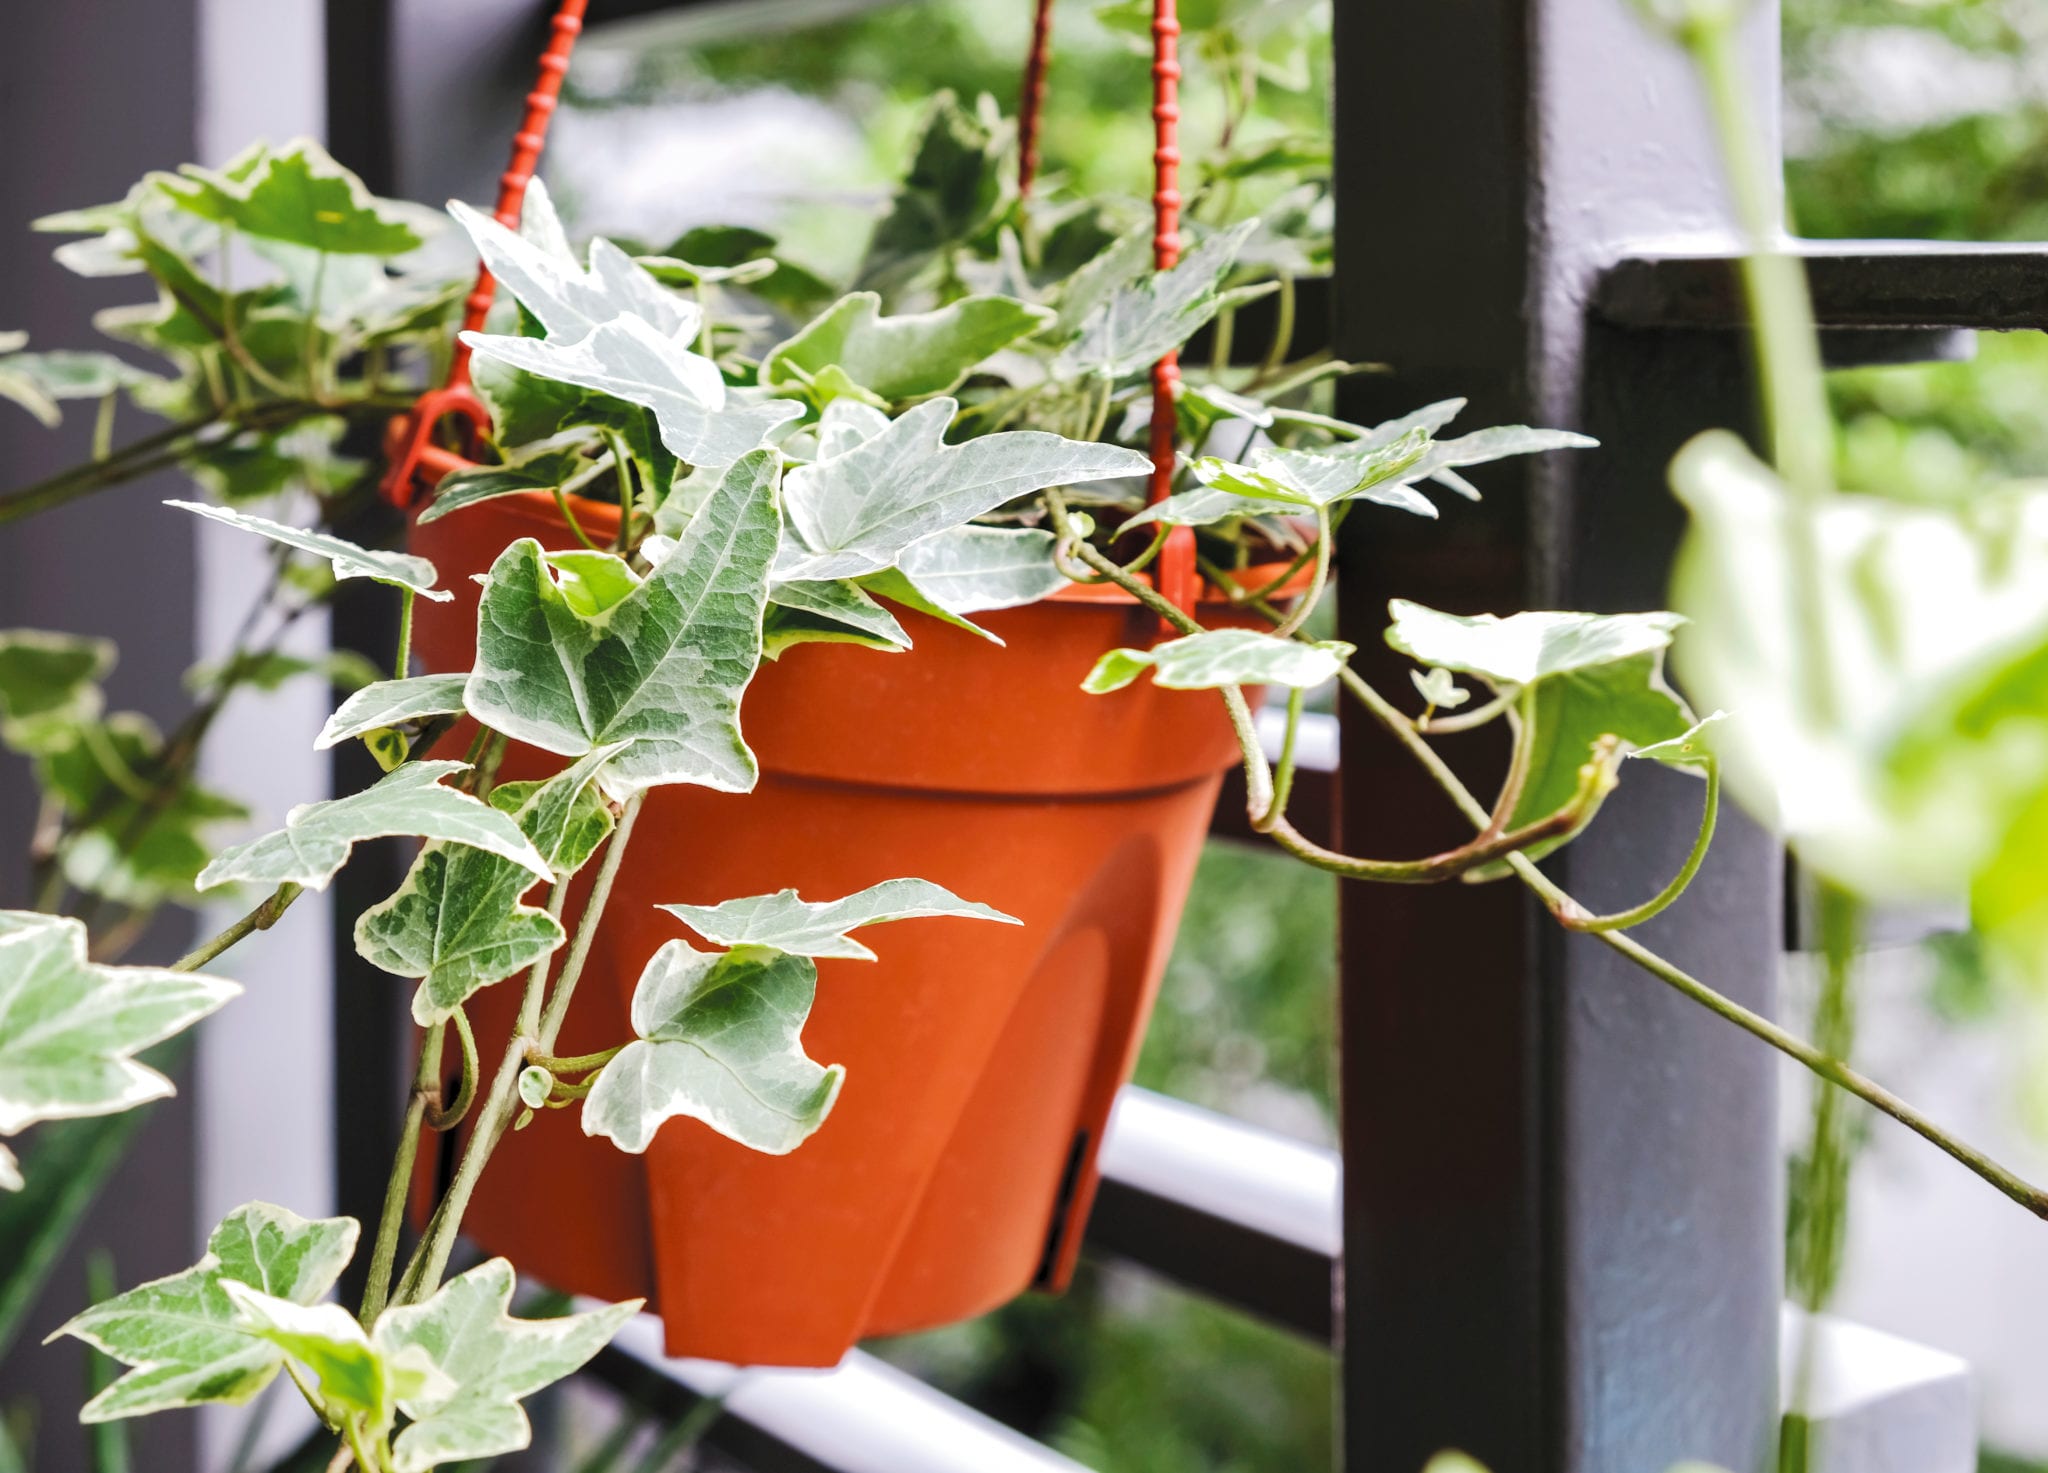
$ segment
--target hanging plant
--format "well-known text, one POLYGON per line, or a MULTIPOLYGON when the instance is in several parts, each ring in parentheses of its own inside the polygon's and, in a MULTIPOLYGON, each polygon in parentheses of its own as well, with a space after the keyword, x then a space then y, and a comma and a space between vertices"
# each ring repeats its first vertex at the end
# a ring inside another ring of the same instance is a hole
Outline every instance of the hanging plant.
MULTIPOLYGON (((581 9, 565 4, 497 214, 450 207, 486 268, 472 293, 415 267, 433 216, 379 197, 308 141, 144 179, 121 202, 48 219, 72 270, 147 276, 158 300, 99 320, 168 371, 8 344, 0 391, 46 419, 81 397, 102 405, 93 462, 0 499, 2 522, 177 464, 211 497, 176 505, 269 541, 277 560, 233 654, 196 675, 196 713, 172 734, 104 706, 105 644, 33 630, 0 634, 0 742, 31 759, 44 795, 34 911, 0 913, 0 1132, 126 1110, 170 1088, 135 1056, 233 996, 199 969, 333 879, 365 838, 423 840, 402 886, 356 920, 362 956, 412 987, 421 1049, 376 1230, 254 1202, 226 1218, 192 1269, 104 1300, 63 1327, 130 1368, 85 1407, 89 1421, 254 1396, 284 1367, 365 1473, 410 1473, 527 1444, 523 1397, 579 1367, 652 1295, 676 1350, 753 1361, 830 1364, 860 1335, 964 1316, 1071 1270, 1108 1105, 1127 1073, 1224 769, 1242 766, 1253 826, 1309 864, 1365 882, 1520 881, 1556 916, 1918 1131, 2040 1215, 2048 1199, 1834 1058, 1723 998, 1626 934, 1680 898, 1711 841, 1724 761, 1743 800, 1775 814, 1842 895, 1971 885, 2001 956, 2038 959, 2038 880, 2021 860, 2039 820, 2039 580, 2018 589, 1969 517, 1850 504, 1816 470, 1811 338, 1796 273, 1766 257, 1752 269, 1777 407, 1774 473, 1725 438, 1695 441, 1673 471, 1694 520, 1675 613, 1454 615, 1396 600, 1386 640, 1414 662, 1415 717, 1368 684, 1318 628, 1337 530, 1352 517, 1453 515, 1473 469, 1507 456, 1594 448, 1576 433, 1511 425, 1448 436, 1457 400, 1366 426, 1333 415, 1327 387, 1354 366, 1293 354, 1294 278, 1327 258, 1319 154, 1230 143, 1180 198, 1174 9, 1151 10, 1159 175, 1150 219, 1120 220, 1116 202, 1063 199, 995 108, 938 98, 856 277, 839 294, 755 235, 701 230, 658 252, 599 240, 577 252, 530 169, 581 9), (356 684, 315 743, 365 742, 386 773, 364 791, 299 806, 277 832, 219 849, 240 807, 192 780, 198 746, 231 691, 300 675, 277 640, 343 578, 383 583, 402 614, 389 674, 319 666, 356 684), (1306 692, 1335 681, 1472 820, 1472 839, 1431 856, 1357 857, 1311 842, 1287 817, 1306 692), (1635 759, 1702 778, 1700 841, 1671 883, 1624 913, 1591 915, 1535 866, 1595 820, 1635 759), (1870 649, 1894 647, 1863 581, 1904 544, 1957 546, 1952 593, 1975 635, 1913 645, 1913 703, 1879 690, 1870 649), (114 965, 156 908, 238 885, 255 907, 168 970, 114 965), (1490 802, 1467 791, 1430 740, 1498 721, 1513 747, 1490 802), (616 1304, 555 1320, 511 1318, 513 1263, 616 1304), (360 546, 330 530, 367 497, 371 478, 409 515, 406 548, 360 546), (1236 314, 1270 295, 1277 329, 1255 366, 1235 365, 1236 314), (291 486, 317 493, 322 525, 298 527, 244 509, 291 486), (1664 679, 1679 637, 1693 688, 1736 712, 1701 718, 1664 679), (116 450, 111 433, 124 400, 170 422, 116 450), (369 1288, 354 1314, 322 1299, 363 1251, 369 1288), (1285 706, 1277 761, 1260 745, 1253 708, 1269 689, 1285 706), (1301 180, 1251 218, 1236 218, 1236 184, 1301 180), (446 1278, 458 1233, 507 1255, 446 1278), (349 438, 389 421, 386 466, 370 473, 349 438), (236 287, 226 264, 246 244, 274 274, 236 287), (1207 366, 1177 361, 1206 332, 1207 366)), ((1708 7, 1683 27, 1725 81, 1727 16, 1708 7)), ((1036 112, 1048 35, 1043 12, 1027 96, 1036 112)))

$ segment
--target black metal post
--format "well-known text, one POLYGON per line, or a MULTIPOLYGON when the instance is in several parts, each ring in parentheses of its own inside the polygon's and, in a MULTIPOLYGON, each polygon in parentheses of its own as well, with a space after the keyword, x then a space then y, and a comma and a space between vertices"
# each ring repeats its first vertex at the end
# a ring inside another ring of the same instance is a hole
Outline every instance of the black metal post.
MULTIPOLYGON (((1592 939, 1562 936, 1517 886, 1415 891, 1346 887, 1342 1011, 1346 1207, 1342 1321, 1345 1464, 1354 1473, 1415 1469, 1441 1447, 1463 1447, 1502 1473, 1639 1473, 1691 1457, 1756 1470, 1772 1458, 1781 1251, 1773 1057, 1765 1049, 1633 970, 1592 939)), ((1437 526, 1355 517, 1343 555, 1345 638, 1377 650, 1390 595, 1466 612, 1538 606, 1617 611, 1659 607, 1679 517, 1662 466, 1691 432, 1752 418, 1737 334, 1619 329, 1597 321, 1588 307, 1606 266, 1673 234, 1727 240, 1720 182, 1696 93, 1678 58, 1638 26, 1625 0, 1341 0, 1337 8, 1337 354, 1393 363, 1392 378, 1354 383, 1353 414, 1395 413, 1453 393, 1471 396, 1466 422, 1562 424, 1601 436, 1605 448, 1493 468, 1483 508, 1451 504, 1437 526)), ((1740 819, 1726 823, 1696 889, 1644 939, 1752 1006, 1770 1010, 1781 930, 1776 847, 1740 819)), ((1633 770, 1605 816, 1549 868, 1597 908, 1641 898, 1680 862, 1697 824, 1697 785, 1633 770)), ((1341 832, 1353 852, 1416 853, 1462 836, 1458 819, 1391 743, 1346 712, 1341 832)), ((1499 780, 1499 741, 1473 737, 1446 746, 1476 786, 1499 780)), ((1752 57, 1774 92, 1776 5, 1759 5, 1752 57)), ((1406 675, 1379 658, 1387 689, 1406 675)))

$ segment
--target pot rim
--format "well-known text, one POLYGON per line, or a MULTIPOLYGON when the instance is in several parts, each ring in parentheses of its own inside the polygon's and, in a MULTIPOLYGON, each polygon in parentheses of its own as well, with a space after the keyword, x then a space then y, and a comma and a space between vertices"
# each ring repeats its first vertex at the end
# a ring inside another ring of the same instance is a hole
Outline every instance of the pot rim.
MULTIPOLYGON (((567 528, 553 492, 533 490, 489 498, 490 502, 526 521, 556 529, 567 528)), ((577 523, 599 542, 618 533, 620 508, 616 503, 597 501, 569 492, 565 498, 571 505, 577 523)), ((1109 604, 1136 606, 1138 599, 1113 584, 1071 583, 1040 601, 1109 604)), ((1259 589, 1274 581, 1291 563, 1278 561, 1251 565, 1241 570, 1247 585, 1259 589)), ((1275 599, 1293 598, 1306 590, 1314 574, 1311 566, 1303 565, 1269 596, 1275 599)), ((1228 593, 1205 577, 1203 603, 1230 603, 1228 593)), ((1145 571, 1133 575, 1148 587, 1157 587, 1152 576, 1145 571)), ((433 504, 430 499, 417 503, 420 511, 433 504)))

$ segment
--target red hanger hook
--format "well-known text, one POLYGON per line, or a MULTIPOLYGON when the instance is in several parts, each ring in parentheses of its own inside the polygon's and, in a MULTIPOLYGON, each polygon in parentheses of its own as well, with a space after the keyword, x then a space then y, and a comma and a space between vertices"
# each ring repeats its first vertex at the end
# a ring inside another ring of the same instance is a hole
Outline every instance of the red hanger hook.
MULTIPOLYGON (((1179 26, 1175 0, 1154 0, 1153 113, 1155 124, 1154 176, 1154 269, 1167 271, 1179 261, 1181 196, 1178 189, 1180 154, 1177 137, 1179 119, 1178 88, 1181 72, 1178 56, 1179 26)), ((1153 465, 1147 502, 1155 504, 1170 496, 1176 469, 1177 392, 1180 380, 1177 350, 1168 350, 1152 368, 1153 398, 1149 450, 1153 465)), ((1192 528, 1181 525, 1170 533, 1159 559, 1159 586, 1163 597, 1192 617, 1200 593, 1195 564, 1195 535, 1192 528)))
MULTIPOLYGON (((470 385, 470 347, 458 338, 444 386, 422 394, 408 415, 394 422, 385 442, 394 452, 380 490, 388 502, 402 509, 410 505, 423 469, 435 478, 458 466, 461 459, 436 450, 431 440, 441 423, 451 415, 466 419, 471 439, 490 427, 489 415, 470 385)), ((551 23, 550 37, 540 57, 535 85, 527 95, 525 116, 514 138, 508 167, 501 173, 494 217, 509 229, 518 229, 526 189, 535 172, 576 41, 581 32, 588 0, 560 0, 551 23)), ((494 298, 495 282, 487 268, 480 266, 474 287, 466 300, 463 331, 481 331, 494 298)))

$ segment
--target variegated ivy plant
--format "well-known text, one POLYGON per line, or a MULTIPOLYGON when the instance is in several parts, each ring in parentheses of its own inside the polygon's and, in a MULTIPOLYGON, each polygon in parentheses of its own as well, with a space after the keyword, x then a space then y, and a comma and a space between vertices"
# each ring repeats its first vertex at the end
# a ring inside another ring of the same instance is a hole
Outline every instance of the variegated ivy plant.
MULTIPOLYGON (((0 633, 0 743, 30 760, 45 799, 32 850, 37 908, 0 914, 0 1137, 48 1120, 112 1115, 171 1090, 138 1054, 228 1001, 237 989, 200 969, 340 872, 358 841, 397 834, 423 841, 402 886, 356 919, 361 955, 413 989, 424 1043, 358 1310, 324 1302, 362 1233, 256 1202, 228 1216, 192 1269, 109 1298, 63 1327, 130 1367, 85 1408, 89 1421, 253 1396, 285 1367, 364 1473, 410 1473, 526 1445, 523 1398, 595 1354, 634 1305, 539 1321, 511 1317, 512 1269, 496 1260, 443 1282, 468 1201, 497 1144, 533 1110, 575 1108, 587 1133, 637 1153, 677 1115, 766 1153, 797 1149, 857 1081, 803 1047, 820 957, 872 957, 852 931, 914 916, 1005 923, 1001 895, 967 900, 912 877, 844 897, 755 896, 669 909, 684 929, 649 960, 631 1006, 632 1036, 580 1058, 554 1049, 649 789, 679 782, 744 793, 758 775, 740 717, 759 664, 814 640, 910 651, 924 628, 1048 597, 1074 576, 1115 582, 1174 626, 1172 638, 1104 654, 1073 679, 1105 694, 1136 681, 1220 693, 1241 740, 1254 825, 1309 863, 1358 879, 1411 884, 1515 874, 1559 916, 1836 1080, 1881 1096, 1837 1063, 1721 998, 1623 934, 1682 893, 1714 829, 1718 736, 1664 680, 1676 614, 1457 616, 1396 600, 1385 638, 1414 662, 1415 716, 1370 687, 1316 625, 1336 529, 1351 516, 1439 516, 1428 489, 1477 496, 1464 471, 1506 456, 1591 446, 1582 436, 1513 426, 1447 436, 1456 400, 1367 427, 1331 415, 1327 388, 1349 365, 1288 359, 1293 279, 1324 264, 1326 204, 1313 152, 1273 150, 1282 184, 1253 218, 1232 219, 1238 186, 1267 167, 1233 158, 1205 172, 1180 265, 1150 270, 1147 222, 1116 201, 1017 200, 1003 119, 941 98, 856 279, 838 292, 749 230, 696 230, 662 251, 596 241, 577 251, 538 184, 516 232, 458 204, 452 237, 420 208, 375 197, 313 143, 255 148, 224 167, 149 176, 118 203, 46 219, 71 270, 146 277, 155 301, 100 314, 104 332, 161 360, 156 372, 107 354, 6 352, 0 394, 53 421, 67 399, 99 404, 94 460, 0 499, 1 522, 176 464, 208 498, 173 504, 269 541, 277 559, 235 651, 194 673, 195 711, 168 736, 141 715, 104 709, 111 647, 57 632, 0 633), (338 536, 376 477, 356 450, 447 361, 463 234, 506 290, 493 322, 468 340, 492 423, 479 465, 446 478, 422 521, 517 491, 551 492, 584 547, 567 553, 516 540, 484 575, 474 668, 415 674, 405 640, 414 599, 450 596, 424 558, 338 536), (1474 821, 1475 838, 1436 856, 1370 860, 1314 845, 1285 816, 1306 692, 1334 680, 1403 743, 1474 821), (387 774, 365 790, 301 805, 278 831, 220 849, 216 836, 242 809, 194 781, 194 756, 229 692, 313 672, 353 688, 312 744, 368 743, 387 774), (1593 820, 1629 757, 1668 763, 1706 778, 1699 846, 1663 892, 1619 915, 1588 915, 1534 866, 1593 820), (314 666, 281 653, 278 636, 344 578, 386 584, 405 615, 388 675, 351 657, 314 666), (234 887, 257 901, 246 916, 168 969, 114 965, 158 907, 234 887), (1191 528, 1210 583, 1269 627, 1205 629, 1141 576, 1171 528, 1191 528), (1172 496, 1143 506, 1152 360, 1207 328, 1219 350, 1189 362, 1175 408, 1179 472, 1172 496), (422 1136, 471 1121, 451 1186, 407 1258, 402 1207, 422 1136), (1491 804, 1477 802, 1433 752, 1430 737, 1500 720, 1513 752, 1491 804), (1277 292, 1281 329, 1261 364, 1238 368, 1224 344, 1241 305, 1277 292), (464 1007, 486 986, 521 990, 512 1036, 478 1041, 464 1007), (560 756, 546 781, 494 780, 510 741, 560 756), (1284 691, 1284 740, 1268 762, 1246 690, 1284 691), (114 447, 118 402, 166 417, 168 427, 114 447), (618 534, 598 546, 574 508, 614 501, 618 534), (595 868, 573 935, 563 916, 572 877, 595 868), (461 717, 478 731, 463 761, 436 746, 461 717), (462 1060, 456 1097, 441 1097, 446 1048, 462 1060)), ((1706 441, 1680 463, 1680 488, 1701 519, 1683 586, 1714 634, 1770 612, 1727 580, 1728 568, 1776 566, 1741 507, 1777 493, 1734 449, 1706 441)), ((1742 633, 1698 645, 1701 682, 1765 708, 1816 668, 1787 664, 1758 697, 1727 651, 1773 647, 1742 633)), ((1878 863, 1857 825, 1791 821, 1813 852, 1878 863)), ((1992 723, 2034 665, 2005 665, 1978 703, 1992 723)), ((1995 1169, 1894 1100, 1886 1107, 1987 1174, 1995 1169)), ((1919 766, 1989 801, 2003 793, 1932 757, 1919 766)), ((0 1148, 0 1185, 22 1188, 24 1171, 0 1148)), ((1745 785, 1760 740, 1731 749, 1745 785)), ((1822 773, 1828 733, 1800 729, 1822 773)), ((1999 851, 1988 816, 1968 851, 1999 851)))

